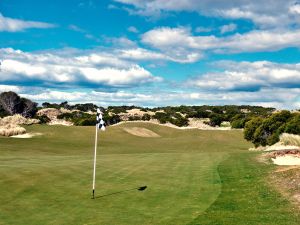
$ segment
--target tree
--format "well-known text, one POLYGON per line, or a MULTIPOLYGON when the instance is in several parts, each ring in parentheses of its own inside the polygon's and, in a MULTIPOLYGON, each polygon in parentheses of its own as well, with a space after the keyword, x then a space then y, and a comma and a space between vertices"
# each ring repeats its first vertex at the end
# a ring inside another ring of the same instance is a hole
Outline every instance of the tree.
POLYGON ((254 134, 257 128, 262 124, 263 120, 263 119, 259 117, 255 117, 253 118, 245 124, 244 134, 244 138, 249 141, 253 141, 254 139, 254 134))
POLYGON ((210 123, 210 125, 215 127, 216 126, 220 126, 223 120, 222 116, 218 114, 215 114, 215 113, 211 115, 209 125, 210 123))
POLYGON ((147 121, 148 121, 152 118, 151 117, 150 115, 146 113, 146 115, 145 113, 142 117, 142 120, 147 121))
POLYGON ((284 132, 287 133, 300 135, 300 115, 298 114, 296 115, 286 124, 284 132))
MULTIPOLYGON (((255 144, 255 146, 263 145, 262 146, 268 145, 272 145, 279 141, 279 135, 285 131, 286 130, 286 126, 291 119, 293 118, 292 114, 288 111, 280 111, 282 112, 272 114, 272 115, 264 119, 259 117, 254 118, 245 124, 244 136, 246 140, 250 141, 255 144)), ((289 127, 291 127, 288 129, 297 129, 297 125, 292 125, 295 123, 291 123, 289 127)))
POLYGON ((0 104, 1 104, 3 109, 10 115, 12 115, 18 113, 19 109, 20 109, 21 99, 16 93, 10 91, 8 92, 4 92, 0 94, 0 104))
POLYGON ((32 117, 36 114, 37 110, 37 103, 33 102, 30 100, 25 98, 21 98, 20 96, 13 92, 4 92, 0 94, 0 103, 3 110, 9 115, 20 114, 25 117, 32 117))
POLYGON ((21 98, 21 112, 22 110, 21 115, 24 117, 32 117, 36 114, 37 110, 37 106, 38 104, 34 102, 33 102, 30 100, 25 98, 21 98))
POLYGON ((67 101, 60 103, 60 105, 58 105, 62 108, 69 109, 71 108, 67 101))

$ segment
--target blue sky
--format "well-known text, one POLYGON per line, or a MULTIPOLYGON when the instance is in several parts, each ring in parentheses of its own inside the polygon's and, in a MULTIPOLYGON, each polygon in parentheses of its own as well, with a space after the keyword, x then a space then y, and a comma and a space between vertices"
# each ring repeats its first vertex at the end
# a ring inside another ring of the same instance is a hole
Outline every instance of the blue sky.
POLYGON ((300 3, 288 0, 266 1, 257 3, 247 0, 222 1, 218 0, 168 0, 164 1, 154 0, 74 0, 70 1, 20 0, 0 0, 0 91, 13 90, 40 103, 47 101, 55 102, 68 101, 72 103, 83 102, 93 102, 102 106, 130 104, 149 106, 179 105, 183 104, 200 105, 249 104, 293 109, 300 108, 300 3))

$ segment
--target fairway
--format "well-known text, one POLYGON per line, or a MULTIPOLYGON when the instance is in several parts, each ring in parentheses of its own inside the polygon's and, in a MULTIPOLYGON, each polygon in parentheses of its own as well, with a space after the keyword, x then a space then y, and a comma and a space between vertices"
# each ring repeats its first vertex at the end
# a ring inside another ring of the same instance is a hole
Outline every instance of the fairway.
POLYGON ((260 178, 264 176, 269 167, 260 165, 253 161, 253 154, 247 151, 249 144, 244 141, 241 131, 215 131, 181 130, 150 124, 136 123, 110 127, 104 132, 100 132, 99 137, 96 182, 96 200, 91 200, 92 165, 93 159, 94 127, 71 127, 35 125, 27 127, 28 131, 41 133, 44 135, 28 139, 0 138, 0 224, 173 224, 233 224, 256 224, 253 219, 253 212, 258 215, 267 212, 268 216, 259 224, 284 224, 288 219, 290 224, 297 224, 298 218, 289 208, 290 204, 265 185, 260 178), (156 133, 159 137, 139 137, 125 132, 123 128, 141 126, 156 133), (130 190, 144 185, 148 187, 145 191, 130 190), (276 212, 272 213, 268 207, 277 203, 276 212), (242 201, 232 201, 238 199, 242 197, 242 201), (228 215, 235 215, 234 219, 228 215), (262 212, 257 209, 266 210, 262 212), (243 193, 247 189, 247 194, 243 193))

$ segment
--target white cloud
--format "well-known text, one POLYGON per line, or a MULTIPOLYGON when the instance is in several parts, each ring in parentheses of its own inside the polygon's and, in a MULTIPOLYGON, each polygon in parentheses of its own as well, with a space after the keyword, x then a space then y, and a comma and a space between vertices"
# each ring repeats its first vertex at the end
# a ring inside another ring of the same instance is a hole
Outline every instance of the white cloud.
POLYGON ((289 25, 295 23, 299 24, 299 20, 294 17, 295 11, 297 14, 298 10, 299 4, 295 4, 295 0, 276 0, 278 1, 271 0, 259 1, 261 2, 246 0, 233 0, 229 1, 211 0, 200 0, 202 1, 194 0, 168 0, 164 1, 158 0, 114 0, 127 5, 126 9, 132 13, 133 13, 145 16, 158 16, 167 12, 172 12, 184 11, 197 12, 202 15, 216 17, 221 17, 235 19, 247 19, 252 21, 262 27, 280 27, 289 25), (130 10, 127 9, 131 6, 130 10))
POLYGON ((248 62, 240 62, 224 61, 218 64, 225 70, 223 72, 209 73, 203 75, 189 80, 188 83, 193 86, 203 89, 209 90, 228 91, 257 91, 263 88, 285 88, 289 89, 296 88, 300 88, 300 64, 284 64, 274 63, 266 61, 248 62))
POLYGON ((137 86, 141 84, 154 82, 162 80, 161 78, 153 76, 150 72, 138 65, 121 59, 119 59, 112 54, 104 53, 86 53, 82 52, 81 55, 75 56, 70 55, 62 57, 60 55, 52 53, 26 53, 19 50, 7 49, 0 49, 0 57, 2 58, 0 82, 25 83, 34 83, 38 85, 50 85, 77 86, 93 86, 124 87, 137 86))
POLYGON ((114 47, 122 48, 126 48, 135 47, 137 44, 133 41, 129 39, 126 37, 117 37, 111 38, 107 37, 105 38, 106 42, 113 44, 114 47))
POLYGON ((128 31, 134 33, 138 33, 139 31, 136 27, 132 26, 131 26, 127 28, 128 31))
POLYGON ((221 26, 220 29, 221 34, 225 34, 226 33, 235 31, 237 29, 237 25, 233 23, 229 23, 231 24, 221 26))
POLYGON ((293 109, 300 107, 300 88, 291 90, 285 89, 277 88, 275 89, 263 89, 257 92, 207 92, 203 91, 193 92, 167 92, 159 91, 148 93, 136 93, 124 91, 112 92, 82 91, 83 92, 75 91, 71 92, 48 90, 42 90, 38 93, 22 93, 21 96, 28 98, 41 103, 46 101, 51 102, 58 102, 67 101, 73 104, 76 103, 82 103, 91 102, 102 106, 117 105, 137 105, 155 107, 155 106, 178 105, 199 105, 203 104, 214 105, 224 105, 228 104, 247 105, 258 105, 267 107, 271 107, 293 109))
POLYGON ((294 4, 296 5, 292 5, 289 9, 289 11, 293 14, 300 14, 300 4, 294 4))
POLYGON ((141 48, 133 48, 131 49, 127 49, 119 50, 118 53, 121 58, 137 60, 158 61, 156 60, 171 61, 181 63, 192 63, 198 61, 201 57, 202 59, 202 55, 198 53, 192 53, 188 52, 180 54, 175 55, 171 53, 168 56, 168 53, 163 54, 163 53, 153 51, 141 48))
POLYGON ((52 28, 56 26, 53 24, 41 22, 32 21, 28 21, 17 19, 10 18, 8 17, 4 17, 0 12, 0 31, 14 32, 23 31, 27 29, 34 28, 41 28, 39 29, 46 28, 52 28))
POLYGON ((83 29, 77 26, 77 25, 72 24, 68 26, 69 29, 74 31, 82 33, 86 33, 87 32, 83 29))
POLYGON ((213 50, 217 52, 224 50, 228 52, 250 52, 269 51, 273 51, 289 47, 300 47, 300 29, 290 30, 270 30, 266 31, 262 30, 256 30, 242 34, 239 33, 225 37, 217 37, 212 35, 206 36, 202 35, 194 36, 188 28, 180 27, 175 28, 161 27, 148 31, 142 35, 142 42, 161 50, 170 52, 173 56, 176 52, 180 55, 193 51, 198 53, 205 50, 213 50))
POLYGON ((213 29, 209 27, 204 27, 198 26, 200 27, 196 27, 195 30, 196 33, 202 33, 211 32, 213 29))
POLYGON ((19 92, 23 89, 21 87, 13 85, 0 85, 0 92, 6 92, 8 91, 19 92))

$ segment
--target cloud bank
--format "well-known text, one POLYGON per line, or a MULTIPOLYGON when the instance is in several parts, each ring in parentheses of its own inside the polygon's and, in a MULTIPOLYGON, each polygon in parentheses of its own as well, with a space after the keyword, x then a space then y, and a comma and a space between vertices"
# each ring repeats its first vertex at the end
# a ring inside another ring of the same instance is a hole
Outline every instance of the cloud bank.
POLYGON ((42 29, 51 28, 55 27, 55 25, 53 24, 41 22, 33 21, 29 21, 17 19, 10 18, 8 17, 4 17, 0 12, 0 33, 1 31, 12 32, 18 32, 23 31, 27 29, 36 28, 42 29))

